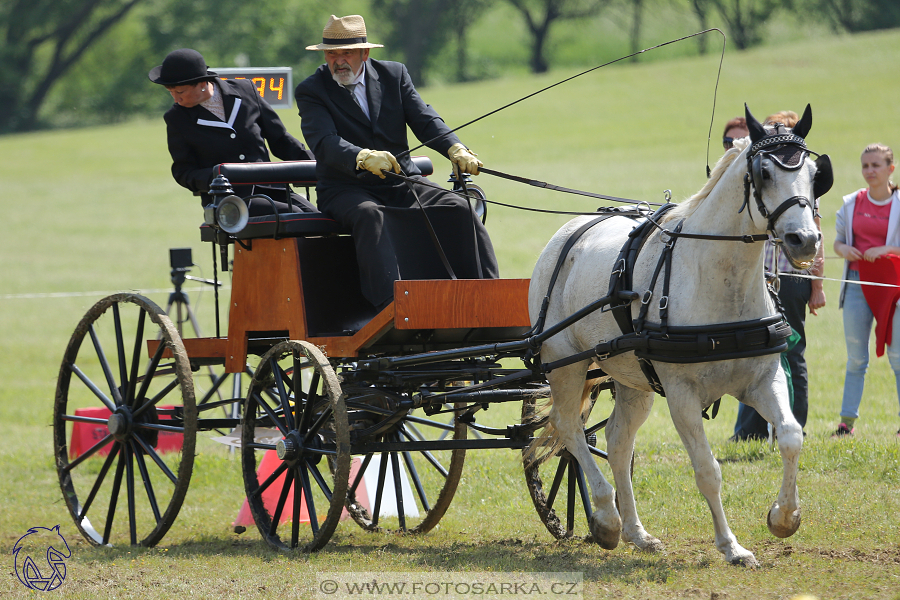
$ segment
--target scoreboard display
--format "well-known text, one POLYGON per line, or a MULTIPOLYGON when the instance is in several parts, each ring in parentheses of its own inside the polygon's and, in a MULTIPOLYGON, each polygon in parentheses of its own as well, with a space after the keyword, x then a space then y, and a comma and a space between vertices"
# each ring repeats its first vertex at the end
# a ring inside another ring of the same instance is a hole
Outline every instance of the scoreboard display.
POLYGON ((246 79, 250 80, 260 95, 264 99, 274 108, 293 108, 292 94, 293 90, 292 81, 292 69, 288 67, 249 67, 247 68, 214 68, 210 69, 219 75, 220 79, 246 79))

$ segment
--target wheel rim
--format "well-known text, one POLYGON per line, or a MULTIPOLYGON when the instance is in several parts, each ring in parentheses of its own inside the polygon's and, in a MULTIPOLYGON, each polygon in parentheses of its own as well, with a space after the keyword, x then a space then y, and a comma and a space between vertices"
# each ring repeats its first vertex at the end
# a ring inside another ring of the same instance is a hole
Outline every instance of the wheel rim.
MULTIPOLYGON (((582 468, 571 454, 564 448, 556 455, 539 463, 533 462, 525 464, 524 472, 528 491, 537 512, 548 531, 557 539, 561 539, 582 536, 586 539, 590 538, 589 522, 591 514, 590 490, 582 468)), ((586 418, 585 434, 592 454, 597 457, 605 458, 605 453, 597 447, 598 432, 606 425, 606 419, 597 423, 592 423, 590 413, 586 418)), ((529 398, 523 401, 522 410, 522 423, 532 422, 535 412, 535 398, 529 398)), ((524 448, 523 457, 528 454, 530 448, 524 448)))
POLYGON ((314 346, 303 341, 287 341, 276 345, 263 356, 252 381, 244 407, 242 427, 242 466, 248 502, 257 527, 268 545, 281 550, 296 549, 307 552, 320 549, 330 538, 340 518, 347 490, 350 465, 350 448, 346 407, 336 375, 323 354, 314 346), (263 460, 276 461, 273 469, 260 473, 263 460))
MULTIPOLYGON (((392 531, 415 534, 428 532, 435 527, 449 508, 461 477, 465 458, 465 449, 434 451, 406 451, 398 450, 364 454, 348 489, 346 509, 355 522, 367 531, 392 531), (372 494, 367 491, 366 480, 374 480, 372 494), (367 499, 370 510, 364 505, 363 493, 367 499)), ((372 437, 374 441, 395 442, 442 439, 449 436, 454 440, 466 440, 468 427, 457 421, 454 415, 448 424, 417 410, 409 413, 383 417, 391 423, 385 427, 374 425, 359 431, 386 429, 372 437)), ((348 406, 352 419, 355 414, 361 420, 372 418, 371 403, 367 401, 374 391, 349 393, 348 406)))
POLYGON ((59 373, 54 410, 54 444, 57 470, 64 499, 77 528, 88 541, 98 546, 119 543, 148 546, 158 543, 174 522, 184 500, 192 472, 197 425, 197 416, 190 363, 179 335, 164 311, 147 298, 133 294, 117 294, 101 300, 88 311, 71 336, 59 373), (68 442, 77 421, 91 427, 96 437, 82 453, 70 460, 68 442), (156 450, 160 435, 181 434, 181 451, 165 453, 156 450), (149 356, 146 347, 147 339, 160 339, 156 355, 149 356), (84 409, 94 416, 76 415, 77 409, 84 409), (167 405, 180 405, 182 409, 160 409, 167 405), (109 417, 99 416, 105 408, 109 417))

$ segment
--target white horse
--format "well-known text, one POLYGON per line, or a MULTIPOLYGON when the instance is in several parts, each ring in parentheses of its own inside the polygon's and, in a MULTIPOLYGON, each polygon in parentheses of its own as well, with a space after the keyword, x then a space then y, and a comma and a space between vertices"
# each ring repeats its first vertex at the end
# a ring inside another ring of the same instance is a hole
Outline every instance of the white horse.
MULTIPOLYGON (((607 550, 616 547, 620 538, 646 551, 658 551, 663 544, 644 529, 636 511, 630 472, 635 436, 651 410, 655 395, 633 350, 602 360, 595 358, 556 368, 547 373, 552 393, 549 422, 540 447, 565 447, 575 456, 590 481, 594 511, 589 521, 593 539, 607 550), (584 437, 581 415, 589 399, 590 382, 585 381, 588 370, 599 367, 615 381, 615 405, 605 429, 609 462, 618 492, 618 511, 614 491, 593 460, 584 437)), ((830 177, 830 170, 809 158, 803 141, 812 123, 810 107, 792 131, 765 129, 746 110, 751 141, 741 140, 719 160, 704 188, 664 216, 665 227, 672 230, 683 220, 682 232, 729 236, 756 235, 758 240, 770 229, 794 264, 810 266, 821 238, 814 220, 814 182, 819 165, 820 181, 830 177), (743 181, 750 170, 757 202, 752 201, 743 181), (775 144, 777 134, 787 135, 788 145, 775 144)), ((760 356, 683 364, 650 360, 663 387, 675 427, 690 456, 697 485, 710 507, 715 531, 715 545, 730 563, 757 566, 754 554, 739 545, 727 523, 720 498, 721 472, 706 440, 701 413, 726 393, 756 409, 774 428, 783 463, 783 478, 780 491, 768 514, 768 527, 775 536, 788 537, 796 531, 801 521, 797 479, 802 430, 790 411, 786 378, 777 353, 760 356)), ((682 237, 673 248, 667 308, 671 327, 747 322, 777 314, 764 280, 764 243, 746 243, 682 237)), ((588 229, 568 251, 550 296, 545 322, 550 326, 607 294, 610 276, 625 240, 637 223, 632 219, 616 215, 588 229)), ((596 311, 543 342, 540 361, 545 364, 572 356, 623 334, 611 312, 596 311)), ((562 248, 572 233, 593 217, 578 217, 561 228, 544 249, 535 267, 528 296, 532 323, 537 320, 562 248)), ((673 238, 657 229, 649 236, 634 265, 632 290, 645 298, 665 243, 673 238)), ((648 303, 647 322, 660 323, 660 297, 667 268, 663 267, 648 303)), ((631 308, 631 318, 637 318, 642 302, 634 301, 631 308)))

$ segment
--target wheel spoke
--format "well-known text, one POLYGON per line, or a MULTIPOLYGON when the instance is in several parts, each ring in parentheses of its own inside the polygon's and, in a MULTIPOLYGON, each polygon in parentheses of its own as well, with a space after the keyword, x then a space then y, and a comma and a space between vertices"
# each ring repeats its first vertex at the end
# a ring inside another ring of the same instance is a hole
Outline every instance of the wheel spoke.
MULTIPOLYGON (((293 470, 288 470, 276 506, 275 514, 273 515, 269 530, 269 535, 271 536, 275 535, 280 522, 280 518, 284 508, 289 491, 290 492, 294 478, 294 474, 293 470)), ((282 463, 283 467, 281 471, 282 473, 286 469, 287 465, 282 463)))
POLYGON ((425 512, 431 511, 431 507, 422 483, 409 452, 403 452, 402 454, 408 471, 412 480, 418 496, 425 512))
POLYGON ((565 472, 567 461, 560 457, 555 476, 546 500, 547 507, 552 509, 554 502, 565 472))
MULTIPOLYGON (((145 397, 150 384, 154 376, 166 346, 164 340, 160 340, 156 350, 148 365, 141 383, 141 387, 136 397, 140 399, 145 397)), ((143 412, 149 406, 153 406, 180 383, 177 377, 160 392, 149 401, 144 403, 135 411, 134 416, 136 416, 143 412)))
POLYGON ((282 412, 285 415, 286 429, 289 430, 295 429, 293 415, 291 410, 289 396, 286 390, 284 382, 284 374, 273 357, 270 361, 270 366, 275 380, 282 412))
POLYGON ((178 479, 165 463, 162 460, 158 453, 139 436, 133 436, 133 438, 141 447, 144 451, 157 465, 164 474, 171 480, 173 484, 177 485, 178 479))
POLYGON ((75 374, 96 397, 112 412, 116 411, 116 406, 114 402, 107 397, 85 373, 83 373, 79 367, 73 363, 73 364, 68 365, 68 369, 75 374))
POLYGON ((77 517, 78 522, 82 521, 85 517, 101 486, 112 463, 118 454, 121 447, 119 443, 114 442, 113 446, 98 475, 93 486, 90 491, 88 496, 77 517))
MULTIPOLYGON (((448 470, 436 459, 430 451, 421 450, 419 451, 441 476, 446 479, 449 474, 448 470)), ((413 441, 412 436, 402 428, 399 430, 408 440, 413 441)))
POLYGON ((327 499, 330 502, 333 496, 332 491, 327 482, 324 478, 316 465, 308 461, 307 466, 311 474, 317 483, 320 489, 327 499))
MULTIPOLYGON (((116 342, 116 351, 119 368, 120 390, 125 392, 128 388, 128 383, 127 366, 125 356, 124 338, 122 329, 121 318, 118 303, 112 306, 114 319, 116 342)), ((123 397, 123 402, 127 403, 127 391, 124 399, 123 397)))
POLYGON ((275 482, 278 477, 288 469, 288 463, 283 462, 276 467, 266 480, 255 489, 253 493, 256 496, 261 495, 271 484, 275 482))
POLYGON ((124 447, 124 454, 126 461, 126 488, 128 509, 130 541, 131 545, 137 545, 137 539, 136 506, 135 498, 134 475, 134 467, 132 459, 132 453, 130 444, 124 447))
POLYGON ((391 452, 390 454, 396 504, 399 521, 399 526, 401 531, 406 531, 405 513, 403 503, 402 479, 401 481, 398 457, 396 452, 391 452))
MULTIPOLYGON (((142 310, 139 311, 136 334, 132 357, 131 372, 125 401, 127 406, 133 406, 135 399, 135 394, 137 382, 138 372, 144 341, 144 329, 146 313, 142 310)), ((123 377, 125 376, 123 368, 123 377)), ((124 362, 124 355, 122 359, 124 362)))
POLYGON ((113 484, 102 541, 103 545, 108 545, 115 514, 116 506, 121 484, 122 476, 126 460, 124 449, 120 452, 113 484))
POLYGON ((69 472, 95 453, 110 442, 113 438, 112 434, 107 434, 107 435, 78 457, 63 468, 63 473, 69 472))
POLYGON ((132 445, 131 451, 135 457, 141 476, 147 496, 149 504, 154 515, 155 522, 158 524, 161 519, 161 515, 152 485, 147 466, 140 449, 132 445))
POLYGON ((587 487, 583 469, 581 467, 579 463, 576 467, 577 481, 578 488, 582 502, 587 522, 590 523, 591 513, 591 504, 589 496, 587 492, 587 487))
POLYGON ((298 494, 298 490, 295 490, 295 495, 294 499, 297 510, 295 517, 295 527, 299 527, 299 502, 298 498, 305 499, 306 506, 311 528, 314 535, 318 532, 319 527, 314 498, 313 498, 308 474, 305 461, 303 462, 299 472, 301 478, 302 488, 302 497, 298 494))
POLYGON ((575 469, 576 461, 573 460, 568 463, 567 492, 567 531, 574 531, 574 525, 575 491, 576 484, 575 469))
POLYGON ((386 453, 382 453, 379 463, 379 467, 378 480, 376 488, 376 495, 372 521, 373 525, 377 525, 380 513, 381 500, 383 496, 387 464, 386 453))
MULTIPOLYGON (((258 406, 262 408, 265 413, 279 430, 283 436, 288 436, 289 431, 281 421, 272 409, 259 394, 254 394, 258 406)), ((244 416, 249 418, 249 414, 244 416)))
POLYGON ((305 433, 302 442, 304 446, 309 445, 313 438, 332 417, 332 408, 328 406, 305 433))
POLYGON ((360 482, 362 481, 364 474, 370 463, 374 455, 375 454, 371 453, 366 455, 358 471, 357 472, 356 477, 351 486, 348 493, 355 496, 356 491, 360 482))
POLYGON ((122 405, 122 399, 117 386, 109 363, 107 359, 96 331, 92 324, 89 331, 96 354, 105 376, 112 397, 116 405, 122 405))

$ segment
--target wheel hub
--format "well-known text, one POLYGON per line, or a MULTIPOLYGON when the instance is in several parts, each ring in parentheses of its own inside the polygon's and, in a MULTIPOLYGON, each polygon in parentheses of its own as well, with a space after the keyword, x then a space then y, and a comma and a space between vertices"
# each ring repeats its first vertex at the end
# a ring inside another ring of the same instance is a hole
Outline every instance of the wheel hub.
POLYGON ((107 422, 107 426, 109 431, 117 441, 124 441, 130 434, 132 430, 132 417, 130 411, 124 407, 120 407, 116 412, 110 415, 107 422))
POLYGON ((303 454, 303 447, 297 431, 291 431, 287 436, 276 443, 276 454, 281 461, 291 462, 298 460, 303 454))

